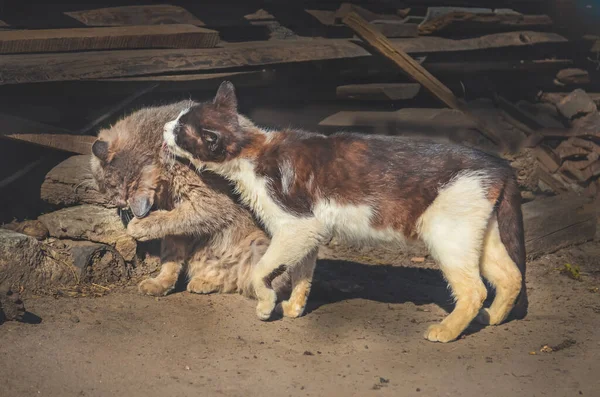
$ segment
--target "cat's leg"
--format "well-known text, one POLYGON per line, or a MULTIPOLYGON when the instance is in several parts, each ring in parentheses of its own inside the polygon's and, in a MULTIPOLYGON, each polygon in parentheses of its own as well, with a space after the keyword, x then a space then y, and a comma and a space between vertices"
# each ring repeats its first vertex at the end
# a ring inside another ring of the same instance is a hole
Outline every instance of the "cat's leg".
POLYGON ((258 302, 256 310, 259 319, 268 320, 277 302, 277 296, 272 287, 272 282, 274 278, 289 269, 291 271, 309 255, 313 255, 324 238, 324 229, 316 219, 312 218, 289 223, 282 227, 273 235, 270 245, 253 272, 252 283, 258 302))
POLYGON ((144 280, 138 285, 138 289, 142 294, 154 296, 163 296, 169 293, 175 286, 187 255, 187 249, 189 242, 189 238, 173 236, 167 236, 161 242, 161 269, 159 274, 155 277, 144 280))
POLYGON ((282 307, 284 316, 294 318, 300 317, 304 312, 311 289, 315 266, 317 258, 318 250, 311 253, 299 264, 293 269, 292 268, 291 279, 293 288, 289 299, 282 302, 282 307))
POLYGON ((520 271, 514 262, 510 257, 500 237, 497 219, 494 215, 489 223, 483 246, 483 251, 480 265, 482 274, 491 284, 495 289, 496 294, 494 300, 489 308, 485 308, 480 311, 477 317, 477 321, 483 324, 497 325, 504 321, 512 309, 521 289, 522 283, 522 276, 520 271))
POLYGON ((487 291, 480 275, 479 264, 484 237, 493 208, 493 204, 488 198, 482 183, 482 177, 478 175, 466 175, 458 178, 439 192, 438 196, 419 220, 419 234, 428 247, 432 255, 438 262, 443 273, 451 288, 455 301, 455 308, 441 323, 432 325, 425 332, 424 337, 431 341, 448 342, 456 339, 477 315, 487 295, 487 291))

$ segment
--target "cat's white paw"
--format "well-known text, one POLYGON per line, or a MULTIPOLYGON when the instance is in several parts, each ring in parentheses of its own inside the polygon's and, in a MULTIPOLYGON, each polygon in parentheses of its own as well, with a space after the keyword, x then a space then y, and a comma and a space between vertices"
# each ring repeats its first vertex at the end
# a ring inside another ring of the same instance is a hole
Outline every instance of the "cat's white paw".
POLYGON ((264 321, 268 320, 271 316, 272 313, 275 308, 277 299, 276 294, 273 290, 269 290, 268 295, 265 299, 260 299, 257 305, 256 310, 257 317, 261 320, 264 321))
POLYGON ((424 335, 425 339, 434 342, 439 342, 446 343, 455 340, 457 337, 456 333, 447 326, 440 323, 441 324, 434 324, 428 327, 428 328, 424 335))

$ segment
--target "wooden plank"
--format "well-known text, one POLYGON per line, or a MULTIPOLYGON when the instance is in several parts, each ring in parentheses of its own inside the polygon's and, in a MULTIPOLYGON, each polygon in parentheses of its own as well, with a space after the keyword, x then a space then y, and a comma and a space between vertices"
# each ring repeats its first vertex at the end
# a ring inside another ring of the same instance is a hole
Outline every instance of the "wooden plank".
POLYGON ((379 20, 375 20, 370 22, 371 26, 382 34, 386 37, 391 38, 414 37, 419 37, 418 25, 413 23, 406 23, 399 21, 379 20))
POLYGON ((21 30, 4 31, 0 32, 0 54, 17 53, 78 51, 87 50, 141 48, 213 48, 219 43, 219 35, 216 31, 189 25, 159 25, 157 26, 133 26, 92 28, 21 30))
POLYGON ((487 123, 473 115, 464 102, 458 100, 451 91, 405 52, 394 48, 389 41, 384 36, 370 28, 367 22, 355 13, 350 13, 344 19, 344 23, 351 27, 360 37, 378 52, 391 60, 404 71, 413 79, 424 87, 442 102, 452 109, 460 110, 469 118, 475 122, 480 132, 494 143, 498 145, 503 145, 502 141, 498 133, 490 128, 487 123))
POLYGON ((22 141, 37 145, 59 150, 75 153, 88 154, 91 152, 91 147, 96 137, 77 135, 72 134, 71 131, 58 127, 19 117, 0 113, 0 137, 3 138, 22 141))
POLYGON ((552 26, 553 22, 551 18, 546 15, 499 14, 493 13, 475 13, 460 11, 445 14, 426 21, 419 25, 419 34, 423 35, 440 34, 454 34, 475 33, 479 34, 503 31, 546 28, 552 26))
POLYGON ((340 86, 336 88, 336 94, 339 99, 348 99, 374 101, 405 100, 414 98, 419 92, 421 87, 420 84, 408 83, 399 83, 395 84, 387 83, 376 83, 372 84, 357 84, 340 86))
MULTIPOLYGON (((90 52, 83 54, 66 53, 56 54, 7 55, 0 57, 0 85, 7 84, 122 77, 150 74, 192 72, 250 66, 260 66, 300 62, 370 57, 370 53, 359 45, 347 39, 303 39, 305 40, 253 42, 225 44, 218 48, 206 49, 186 49, 90 52)), ((564 43, 566 39, 554 33, 522 32, 491 35, 472 39, 454 40, 435 37, 424 37, 412 39, 390 39, 394 49, 416 54, 462 51, 518 46, 527 46, 537 43, 564 43)))
POLYGON ((65 12, 65 14, 77 20, 87 26, 113 26, 136 25, 180 24, 190 24, 198 26, 204 26, 204 22, 199 19, 184 8, 173 5, 144 5, 140 6, 129 6, 102 8, 99 9, 65 12))
POLYGON ((40 146, 79 154, 86 154, 91 152, 91 147, 96 138, 92 136, 64 134, 52 134, 41 133, 37 134, 11 134, 1 135, 5 138, 26 142, 40 146))
POLYGON ((526 252, 529 257, 535 257, 540 255, 554 252, 567 246, 592 240, 595 234, 597 221, 597 211, 593 202, 577 195, 570 194, 535 200, 523 205, 523 211, 525 232, 526 252))
POLYGON ((88 240, 94 242, 108 244, 114 247, 123 257, 126 261, 130 261, 135 257, 137 244, 135 240, 127 234, 126 230, 117 212, 113 209, 92 205, 86 204, 63 209, 42 215, 38 218, 47 228, 51 237, 78 240, 88 240))
MULTIPOLYGON (((546 103, 557 104, 564 98, 569 95, 569 93, 557 92, 544 92, 539 95, 539 100, 546 103)), ((600 93, 596 92, 586 92, 589 97, 593 100, 597 107, 600 107, 600 93)))
POLYGON ((89 204, 100 205, 104 207, 115 207, 110 203, 109 198, 99 192, 95 187, 95 182, 92 175, 90 166, 91 154, 91 150, 85 155, 79 155, 70 157, 57 165, 47 173, 40 189, 40 198, 48 203, 61 208, 81 204, 89 204))

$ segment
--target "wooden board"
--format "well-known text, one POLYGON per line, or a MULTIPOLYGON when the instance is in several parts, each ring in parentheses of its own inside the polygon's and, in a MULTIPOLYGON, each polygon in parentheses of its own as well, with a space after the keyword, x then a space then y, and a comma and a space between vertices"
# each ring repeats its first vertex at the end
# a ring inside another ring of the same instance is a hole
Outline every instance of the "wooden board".
POLYGON ((410 83, 389 84, 381 83, 375 83, 373 84, 357 84, 340 86, 336 88, 336 94, 338 98, 345 99, 363 100, 374 101, 405 100, 414 98, 419 92, 421 87, 420 84, 410 83))
POLYGON ((65 12, 65 14, 88 26, 113 26, 136 25, 180 24, 190 24, 198 26, 205 26, 203 22, 184 8, 173 5, 144 5, 140 6, 130 6, 103 8, 99 9, 65 12))
POLYGON ((42 215, 38 219, 48 228, 50 236, 57 238, 64 238, 76 240, 87 240, 100 243, 108 244, 116 248, 126 261, 131 261, 135 256, 137 245, 136 241, 128 235, 117 213, 116 209, 110 209, 92 205, 82 205, 68 208, 42 215))
POLYGON ((86 154, 91 152, 91 147, 95 139, 95 137, 84 135, 41 133, 35 134, 11 134, 1 135, 5 138, 27 142, 36 145, 68 152, 82 154, 86 154))
MULTIPOLYGON (((221 48, 205 49, 114 51, 90 52, 83 54, 66 53, 54 54, 8 55, 0 57, 0 85, 8 84, 122 77, 149 74, 174 73, 213 70, 249 66, 260 66, 298 62, 369 57, 370 53, 350 40, 340 39, 309 39, 305 40, 253 42, 230 44, 223 44, 221 48)), ((528 46, 538 43, 562 43, 568 41, 561 36, 553 33, 527 32, 512 32, 461 40, 453 40, 436 37, 423 37, 412 39, 390 39, 394 48, 413 54, 462 51, 518 46, 528 46)))
POLYGON ((420 35, 441 34, 475 33, 480 34, 494 32, 527 29, 549 28, 553 23, 552 19, 546 15, 499 14, 493 13, 486 14, 458 11, 448 13, 426 21, 419 26, 419 31, 420 35))
POLYGON ((137 26, 61 29, 17 30, 0 32, 0 54, 17 53, 28 53, 78 51, 86 50, 140 48, 213 48, 219 43, 219 35, 216 31, 189 25, 159 25, 157 26, 137 26))
POLYGON ((44 201, 58 207, 66 207, 81 204, 89 204, 100 205, 106 207, 114 207, 104 195, 99 192, 96 188, 95 182, 91 173, 90 165, 91 155, 83 155, 73 156, 60 163, 48 172, 40 188, 40 198, 44 201))
POLYGON ((554 252, 567 246, 592 240, 595 234, 597 221, 597 211, 593 202, 583 197, 575 195, 562 195, 548 198, 535 200, 523 205, 526 249, 528 257, 534 257, 544 254, 554 252))

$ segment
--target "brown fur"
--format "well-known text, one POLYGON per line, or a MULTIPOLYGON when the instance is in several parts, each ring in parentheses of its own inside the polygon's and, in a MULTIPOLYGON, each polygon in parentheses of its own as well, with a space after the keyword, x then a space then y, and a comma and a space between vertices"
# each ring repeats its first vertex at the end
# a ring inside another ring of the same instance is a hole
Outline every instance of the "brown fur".
MULTIPOLYGON (((132 219, 128 226, 128 232, 138 240, 162 239, 161 257, 163 264, 159 277, 143 281, 140 285, 140 292, 152 295, 164 295, 173 288, 184 263, 188 264, 188 291, 200 293, 221 292, 238 292, 247 296, 254 296, 250 280, 251 270, 268 246, 269 239, 256 223, 250 212, 237 203, 229 185, 223 178, 211 173, 204 173, 200 176, 186 165, 173 161, 161 151, 163 125, 192 103, 186 101, 169 105, 142 109, 124 118, 111 127, 100 132, 92 160, 92 171, 101 191, 108 195, 114 204, 122 208, 139 204, 138 211, 147 213, 146 207, 154 209, 146 217, 132 219)), ((278 279, 274 286, 281 290, 287 282, 285 277, 278 279)))

